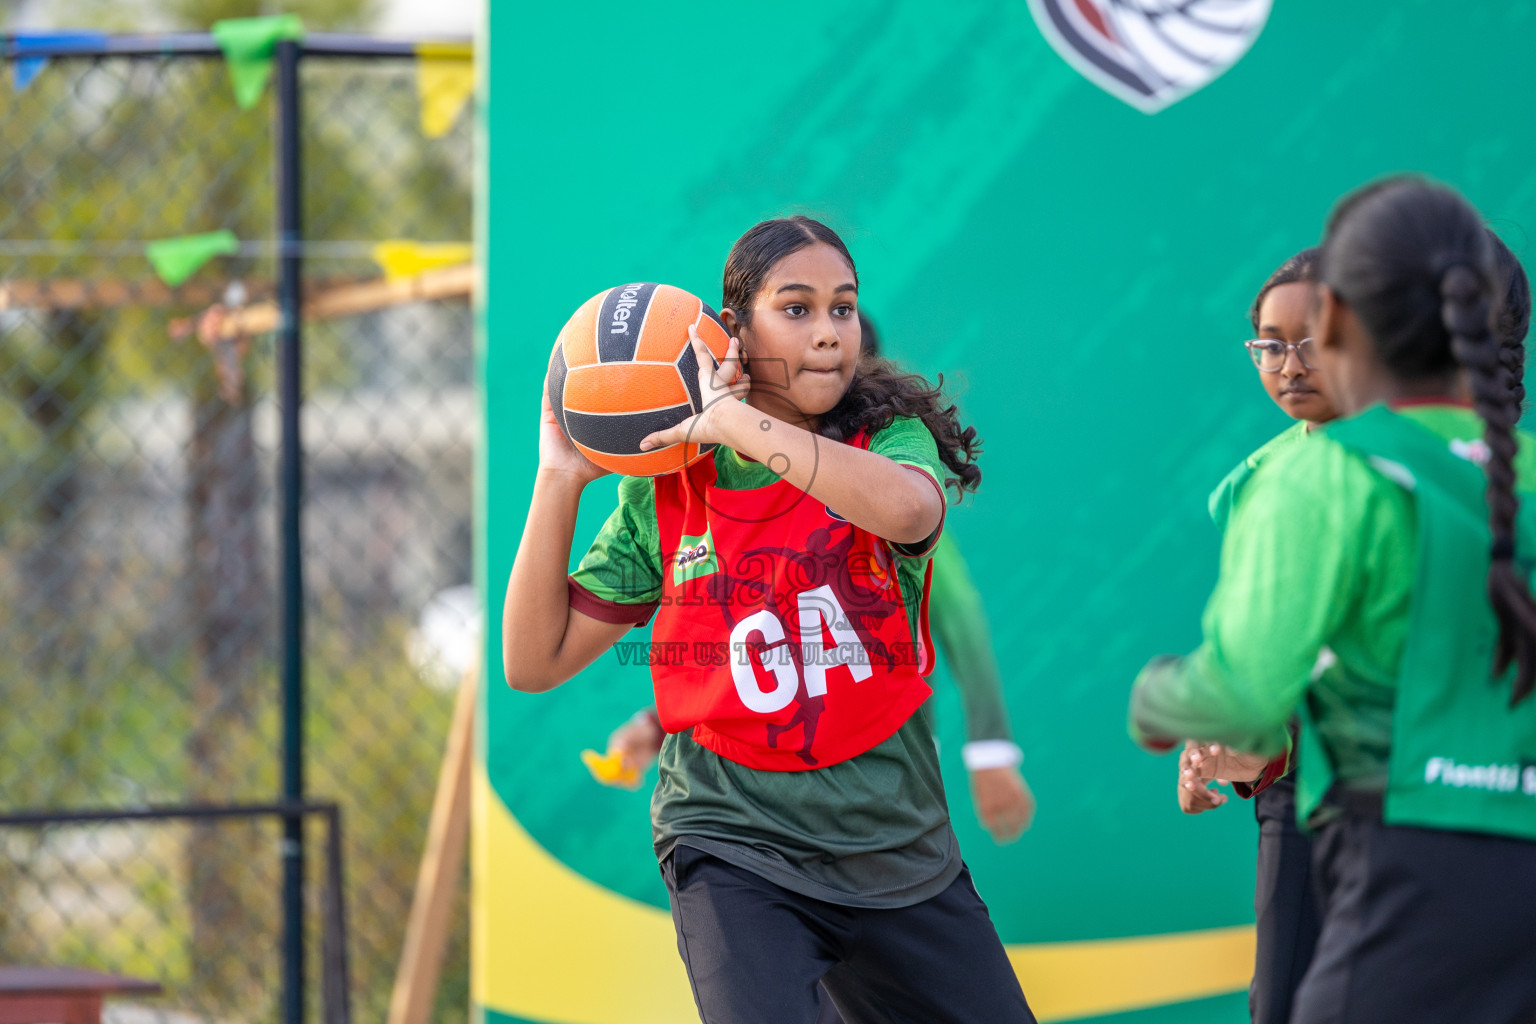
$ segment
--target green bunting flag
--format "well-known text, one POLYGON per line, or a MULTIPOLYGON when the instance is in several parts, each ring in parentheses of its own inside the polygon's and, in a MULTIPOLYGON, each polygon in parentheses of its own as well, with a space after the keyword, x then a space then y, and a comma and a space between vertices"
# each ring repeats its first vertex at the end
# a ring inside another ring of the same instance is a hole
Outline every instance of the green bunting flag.
POLYGON ((238 252, 240 244, 235 235, 226 228, 213 232, 152 241, 145 244, 145 253, 159 277, 170 287, 177 287, 216 255, 231 255, 238 252))
POLYGON ((212 26, 212 33, 224 53, 238 106, 242 109, 250 109, 261 96, 269 77, 276 45, 279 41, 303 39, 304 31, 300 17, 294 14, 276 16, 220 20, 212 26))

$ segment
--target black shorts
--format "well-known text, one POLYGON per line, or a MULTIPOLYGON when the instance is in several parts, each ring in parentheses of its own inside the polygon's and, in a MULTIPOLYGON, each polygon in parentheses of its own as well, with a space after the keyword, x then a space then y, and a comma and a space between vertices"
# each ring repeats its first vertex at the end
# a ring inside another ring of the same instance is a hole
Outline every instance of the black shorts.
POLYGON ((1536 842, 1468 833, 1385 825, 1370 814, 1349 812, 1316 832, 1314 882, 1323 899, 1323 926, 1312 964, 1296 995, 1291 1024, 1526 1024, 1536 1016, 1536 842))
POLYGON ((1297 827, 1294 776, 1286 775, 1254 797, 1254 809, 1259 828, 1255 899, 1257 943, 1255 970, 1250 990, 1250 1013, 1252 1024, 1288 1024, 1296 991, 1311 962, 1320 929, 1318 898, 1312 883, 1313 855, 1311 838, 1297 827))
POLYGON ((859 908, 825 902, 782 888, 745 869, 680 844, 660 865, 669 892, 678 943, 704 1024, 814 1024, 818 1015, 818 982, 822 982, 848 1024, 1034 1024, 1035 1019, 967 869, 942 894, 903 908, 859 908))

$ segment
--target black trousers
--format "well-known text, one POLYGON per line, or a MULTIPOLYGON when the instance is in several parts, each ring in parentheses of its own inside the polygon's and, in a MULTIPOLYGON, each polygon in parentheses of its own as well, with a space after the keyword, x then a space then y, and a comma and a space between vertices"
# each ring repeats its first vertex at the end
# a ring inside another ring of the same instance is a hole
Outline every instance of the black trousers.
POLYGON ((1294 777, 1287 775, 1260 792, 1253 800, 1259 831, 1255 900, 1257 947, 1254 976, 1250 988, 1250 1013, 1252 1024, 1288 1024, 1294 996, 1312 960, 1321 925, 1318 898, 1313 885, 1313 843, 1296 825, 1294 777))
POLYGON ((818 982, 822 982, 847 1024, 1031 1024, 1035 1022, 1007 956, 966 869, 943 893, 913 906, 890 909, 857 908, 828 903, 784 889, 747 870, 688 847, 679 845, 660 865, 670 896, 679 945, 703 1024, 814 1024, 818 1016, 818 982))
POLYGON ((1353 810, 1318 830, 1315 840, 1315 883, 1323 899, 1323 925, 1313 962, 1296 995, 1292 1024, 1527 1024, 1536 1016, 1536 843, 1477 834, 1383 825, 1377 816, 1353 810))

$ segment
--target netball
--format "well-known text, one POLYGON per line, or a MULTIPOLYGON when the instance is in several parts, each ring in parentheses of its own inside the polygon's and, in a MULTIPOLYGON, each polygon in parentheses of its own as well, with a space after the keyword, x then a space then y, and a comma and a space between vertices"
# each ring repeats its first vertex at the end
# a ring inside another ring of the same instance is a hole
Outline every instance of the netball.
POLYGON ((730 339, 715 311, 691 293, 667 284, 633 283, 607 289, 585 302, 562 327, 548 373, 549 400, 563 433, 588 459, 613 472, 633 476, 656 476, 681 470, 714 447, 686 442, 642 452, 638 443, 649 434, 675 425, 703 410, 706 398, 699 391, 697 362, 689 340, 689 328, 693 326, 717 361, 723 359, 730 339))

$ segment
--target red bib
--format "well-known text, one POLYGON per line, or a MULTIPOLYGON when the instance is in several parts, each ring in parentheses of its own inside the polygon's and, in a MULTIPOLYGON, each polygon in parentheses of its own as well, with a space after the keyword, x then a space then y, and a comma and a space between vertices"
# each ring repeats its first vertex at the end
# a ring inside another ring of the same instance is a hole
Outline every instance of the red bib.
POLYGON ((892 736, 932 692, 923 678, 933 666, 927 624, 927 575, 920 597, 921 639, 913 640, 893 556, 885 541, 847 522, 812 497, 784 481, 751 490, 717 489, 713 456, 682 472, 655 478, 655 494, 663 563, 663 592, 652 638, 670 656, 655 659, 653 678, 658 716, 668 733, 691 729, 694 740, 724 757, 755 769, 789 771, 821 767, 852 758, 892 736))

